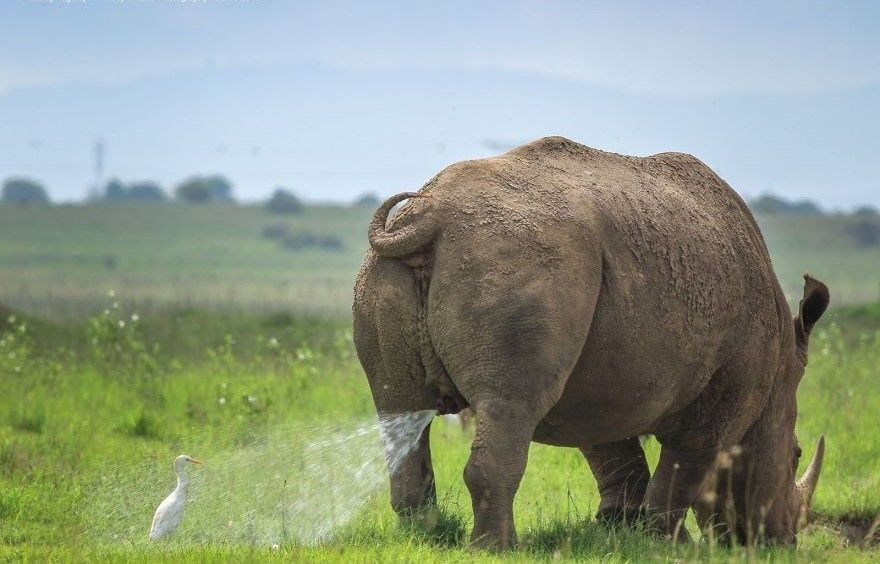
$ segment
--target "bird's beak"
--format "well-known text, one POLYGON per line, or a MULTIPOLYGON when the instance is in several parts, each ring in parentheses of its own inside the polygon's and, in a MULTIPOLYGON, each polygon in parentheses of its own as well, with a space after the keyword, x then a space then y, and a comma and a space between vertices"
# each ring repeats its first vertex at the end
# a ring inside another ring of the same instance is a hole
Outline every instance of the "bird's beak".
POLYGON ((203 464, 203 461, 194 458, 190 458, 190 462, 194 463, 195 464, 203 464))

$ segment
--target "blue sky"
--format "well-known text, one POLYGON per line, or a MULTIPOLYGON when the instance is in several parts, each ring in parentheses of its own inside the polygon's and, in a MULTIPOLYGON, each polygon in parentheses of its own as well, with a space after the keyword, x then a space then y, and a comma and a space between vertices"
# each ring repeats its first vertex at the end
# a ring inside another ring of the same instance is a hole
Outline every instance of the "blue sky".
POLYGON ((239 198, 263 198, 276 186, 286 186, 311 199, 349 199, 366 190, 383 195, 418 187, 447 163, 501 152, 506 146, 557 133, 598 148, 638 155, 670 150, 691 152, 707 162, 746 197, 765 192, 816 199, 829 208, 848 208, 865 203, 880 206, 880 185, 874 173, 880 117, 880 3, 861 2, 661 2, 351 2, 100 0, 57 2, 4 0, 0 8, 0 176, 27 175, 43 181, 57 200, 83 197, 93 179, 92 148, 97 137, 106 140, 106 173, 126 180, 155 179, 169 187, 193 173, 223 173, 234 181, 239 198))

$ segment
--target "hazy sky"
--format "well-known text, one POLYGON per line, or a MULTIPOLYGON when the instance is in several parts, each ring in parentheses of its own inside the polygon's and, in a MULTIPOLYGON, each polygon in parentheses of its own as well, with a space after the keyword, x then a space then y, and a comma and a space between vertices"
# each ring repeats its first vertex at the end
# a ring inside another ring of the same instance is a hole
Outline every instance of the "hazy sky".
POLYGON ((234 182, 239 198, 259 199, 280 184, 312 199, 348 199, 367 190, 384 195, 420 186, 447 163, 498 153, 510 145, 557 133, 598 148, 639 155, 670 150, 690 152, 704 160, 747 197, 764 192, 812 198, 831 208, 868 203, 880 206, 880 184, 874 171, 880 122, 880 3, 876 2, 495 2, 341 2, 122 0, 0 1, 0 177, 23 174, 43 181, 57 200, 82 197, 94 178, 92 149, 99 136, 106 141, 106 174, 127 180, 156 179, 169 188, 192 173, 223 173, 234 182))

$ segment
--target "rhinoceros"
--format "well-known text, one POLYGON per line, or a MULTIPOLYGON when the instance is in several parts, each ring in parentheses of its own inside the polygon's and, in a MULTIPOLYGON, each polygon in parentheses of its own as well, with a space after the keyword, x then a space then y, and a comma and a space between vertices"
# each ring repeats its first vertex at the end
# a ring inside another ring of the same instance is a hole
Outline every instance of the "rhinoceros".
MULTIPOLYGON (((560 137, 547 137, 495 157, 451 164, 417 192, 394 195, 378 208, 369 227, 369 248, 356 282, 353 307, 354 340, 378 413, 397 413, 432 409, 452 414, 468 406, 476 415, 475 435, 464 475, 474 511, 472 546, 506 548, 516 543, 513 501, 526 465, 530 441, 581 449, 601 492, 598 517, 611 522, 636 517, 652 522, 652 529, 677 540, 687 536, 683 518, 692 507, 701 526, 725 538, 794 543, 818 480, 824 449, 822 438, 802 479, 795 480, 801 450, 795 434, 797 388, 806 367, 809 335, 830 302, 826 285, 807 275, 797 314, 792 317, 758 226, 742 199, 711 169, 693 156, 675 152, 635 158, 594 149, 560 137), (639 436, 654 435, 661 445, 658 465, 650 474, 639 436), (408 199, 389 222, 391 209, 408 199)), ((391 505, 403 518, 413 519, 432 507, 436 497, 427 429, 416 448, 391 477, 391 505)))

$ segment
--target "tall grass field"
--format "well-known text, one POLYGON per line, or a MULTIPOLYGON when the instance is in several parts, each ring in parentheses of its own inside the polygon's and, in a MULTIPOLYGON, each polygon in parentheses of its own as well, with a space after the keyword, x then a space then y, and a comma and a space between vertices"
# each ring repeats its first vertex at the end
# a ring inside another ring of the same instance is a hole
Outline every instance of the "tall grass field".
MULTIPOLYGON (((366 228, 373 210, 370 206, 311 205, 301 215, 271 215, 260 206, 139 204, 96 204, 84 206, 29 207, 0 206, 0 304, 13 305, 47 318, 84 317, 104 306, 104 297, 111 288, 142 309, 187 305, 348 317, 353 280, 367 247, 366 228), (305 237, 334 239, 338 246, 329 248, 320 245, 290 246, 305 237)), ((851 219, 840 216, 757 216, 771 252, 778 277, 793 304, 802 294, 802 274, 807 270, 832 288, 835 305, 880 301, 880 246, 858 246, 845 233, 851 219)))
MULTIPOLYGON (((807 462, 821 433, 829 445, 810 524, 800 535, 797 548, 719 546, 710 540, 674 545, 634 529, 607 529, 592 520, 599 501, 594 480, 579 451, 533 444, 515 508, 520 546, 510 554, 473 553, 466 547, 472 519, 470 499, 461 477, 473 432, 439 417, 431 423, 430 432, 440 509, 430 527, 403 528, 391 510, 385 477, 375 479, 368 428, 376 418, 367 384, 353 350, 349 315, 352 283, 364 250, 369 208, 310 205, 300 216, 273 216, 254 206, 92 206, 0 209, 0 559, 15 561, 170 561, 445 562, 551 560, 630 562, 657 561, 737 561, 876 562, 880 557, 880 319, 880 250, 849 245, 837 218, 760 218, 781 281, 792 301, 798 299, 804 270, 828 282, 833 304, 811 339, 810 361, 799 391, 798 436, 807 462), (190 471, 194 485, 184 521, 175 535, 159 544, 146 539, 153 510, 174 485, 171 461, 184 452, 206 462, 190 471)), ((658 445, 649 436, 644 443, 651 463, 657 462, 658 445)))

